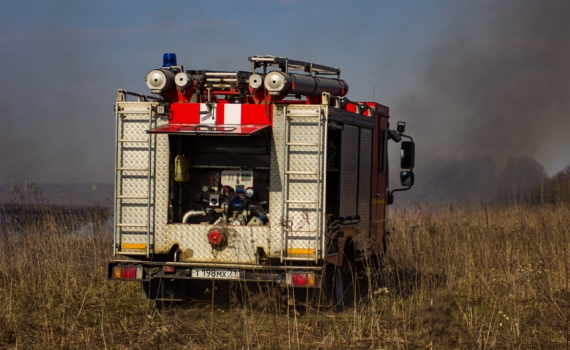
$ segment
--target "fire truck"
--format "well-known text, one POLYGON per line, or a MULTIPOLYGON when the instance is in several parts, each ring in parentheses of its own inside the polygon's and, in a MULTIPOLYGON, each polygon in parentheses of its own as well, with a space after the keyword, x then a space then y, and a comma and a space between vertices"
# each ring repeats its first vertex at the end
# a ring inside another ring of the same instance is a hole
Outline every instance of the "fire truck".
POLYGON ((108 278, 115 280, 142 282, 143 295, 152 300, 182 301, 188 291, 206 281, 255 282, 286 288, 321 288, 334 303, 342 303, 348 290, 354 283, 355 269, 364 261, 378 262, 386 248, 386 206, 393 202, 393 192, 410 189, 414 181, 414 141, 405 133, 405 122, 398 122, 396 130, 390 130, 389 107, 373 102, 358 102, 347 99, 348 83, 340 78, 340 69, 276 56, 250 56, 251 71, 186 70, 176 62, 176 54, 164 54, 162 68, 151 70, 144 79, 152 94, 148 95, 119 90, 116 103, 114 223, 113 259, 108 263, 108 278), (401 188, 388 191, 388 141, 401 142, 401 188))

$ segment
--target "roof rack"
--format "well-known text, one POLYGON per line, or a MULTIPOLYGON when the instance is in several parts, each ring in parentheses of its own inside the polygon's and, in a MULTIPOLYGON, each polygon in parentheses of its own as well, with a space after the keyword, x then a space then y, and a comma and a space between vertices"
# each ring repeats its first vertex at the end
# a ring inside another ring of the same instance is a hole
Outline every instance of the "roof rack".
POLYGON ((252 65, 253 72, 255 73, 255 69, 261 67, 274 66, 278 66, 280 70, 288 74, 290 70, 295 71, 302 71, 317 75, 333 75, 340 76, 340 69, 312 63, 288 59, 287 57, 280 57, 268 55, 255 55, 248 58, 252 65))

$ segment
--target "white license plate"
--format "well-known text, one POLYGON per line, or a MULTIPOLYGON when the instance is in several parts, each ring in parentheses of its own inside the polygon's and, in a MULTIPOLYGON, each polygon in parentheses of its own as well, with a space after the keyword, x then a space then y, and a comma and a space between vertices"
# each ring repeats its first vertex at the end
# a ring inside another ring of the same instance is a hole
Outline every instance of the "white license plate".
POLYGON ((192 268, 192 277, 198 278, 221 279, 239 279, 240 276, 239 271, 235 270, 226 269, 206 268, 192 268))

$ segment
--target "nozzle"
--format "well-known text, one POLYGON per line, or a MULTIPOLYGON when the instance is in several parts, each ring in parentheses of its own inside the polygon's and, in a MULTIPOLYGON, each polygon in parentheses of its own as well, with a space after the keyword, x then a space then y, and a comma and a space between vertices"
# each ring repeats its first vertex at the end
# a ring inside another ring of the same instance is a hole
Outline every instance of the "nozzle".
POLYGON ((174 74, 168 70, 162 69, 156 69, 149 72, 145 78, 146 83, 153 93, 157 93, 169 91, 170 89, 174 87, 174 74))

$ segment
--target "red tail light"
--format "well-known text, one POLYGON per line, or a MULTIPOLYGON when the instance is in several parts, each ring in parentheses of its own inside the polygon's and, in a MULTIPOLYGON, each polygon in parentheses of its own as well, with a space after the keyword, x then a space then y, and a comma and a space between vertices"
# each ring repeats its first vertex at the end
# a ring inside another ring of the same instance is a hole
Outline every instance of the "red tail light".
POLYGON ((133 279, 142 280, 144 276, 144 271, 142 266, 122 266, 114 266, 112 270, 112 279, 133 279))
POLYGON ((291 275, 290 283, 294 286, 307 286, 312 287, 316 286, 316 274, 312 273, 294 273, 292 274, 291 275))
POLYGON ((307 275, 305 274, 293 274, 292 277, 292 284, 296 286, 305 286, 307 283, 307 275))
POLYGON ((121 270, 121 277, 125 279, 136 279, 136 275, 137 269, 136 267, 122 267, 121 270))
POLYGON ((166 273, 174 273, 175 271, 175 270, 174 266, 163 266, 163 272, 166 273))

